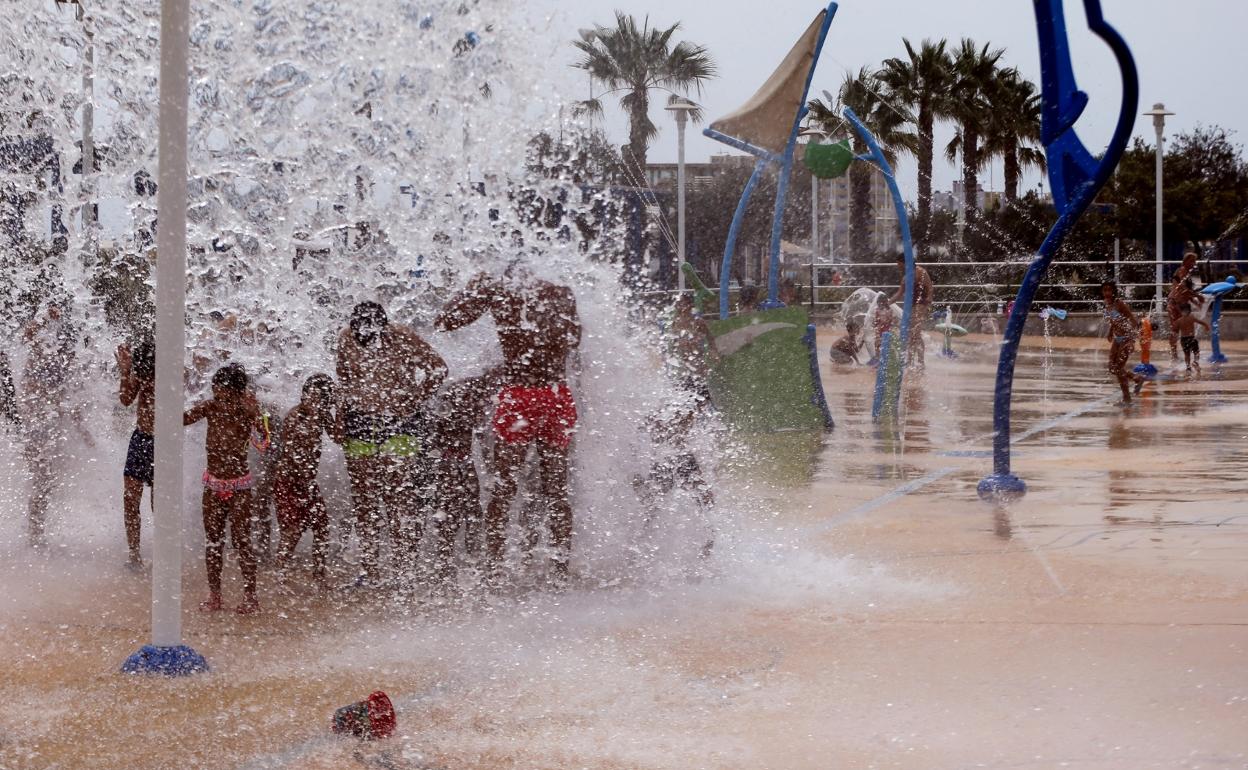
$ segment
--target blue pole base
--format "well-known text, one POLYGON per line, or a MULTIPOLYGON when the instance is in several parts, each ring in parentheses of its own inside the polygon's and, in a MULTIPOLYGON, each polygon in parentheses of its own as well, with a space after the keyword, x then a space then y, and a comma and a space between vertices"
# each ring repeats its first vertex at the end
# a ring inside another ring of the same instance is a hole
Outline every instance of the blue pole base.
POLYGON ((1158 372, 1157 368, 1151 364, 1139 364, 1132 370, 1136 373, 1149 378, 1152 378, 1156 376, 1158 372))
POLYGON ((765 300, 758 305, 759 310, 765 310, 778 309, 786 307, 785 303, 777 299, 778 300, 765 300))
POLYGON ((1026 492, 1026 484, 1018 477, 1012 474, 999 474, 995 473, 985 477, 979 483, 977 489, 979 497, 986 502, 1001 503, 1014 501, 1022 498, 1026 492))
POLYGON ((1221 353, 1217 353, 1210 356, 1209 361, 1211 363, 1225 363, 1229 359, 1225 355, 1221 353))
POLYGON ((129 656, 123 664, 121 671, 128 674, 157 674, 165 676, 184 676, 208 671, 209 667, 205 659, 190 647, 185 645, 169 647, 159 647, 145 644, 140 650, 129 656))
POLYGON ((942 357, 950 359, 955 359, 959 357, 955 351, 951 350, 943 350, 939 353, 942 357))

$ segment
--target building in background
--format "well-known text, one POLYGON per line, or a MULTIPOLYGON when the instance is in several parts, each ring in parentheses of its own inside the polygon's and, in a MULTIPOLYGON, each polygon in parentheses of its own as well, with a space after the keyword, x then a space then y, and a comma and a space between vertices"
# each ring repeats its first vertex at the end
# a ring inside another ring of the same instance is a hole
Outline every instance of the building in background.
POLYGON ((849 247, 851 191, 849 175, 829 180, 820 180, 818 184, 819 242, 816 249, 816 263, 842 263, 871 261, 875 255, 899 253, 901 248, 900 226, 890 192, 882 174, 872 168, 870 200, 872 208, 871 255, 852 255, 849 247))

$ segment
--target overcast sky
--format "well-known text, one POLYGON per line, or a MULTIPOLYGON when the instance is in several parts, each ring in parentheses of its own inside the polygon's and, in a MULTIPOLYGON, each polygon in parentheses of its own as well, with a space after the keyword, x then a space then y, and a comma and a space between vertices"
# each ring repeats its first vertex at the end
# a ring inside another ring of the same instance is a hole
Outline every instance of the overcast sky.
MULTIPOLYGON (((1131 44, 1141 76, 1141 111, 1160 101, 1177 114, 1167 122, 1167 135, 1202 124, 1217 124, 1235 131, 1238 143, 1248 142, 1248 0, 1102 0, 1105 16, 1131 44)), ((683 24, 679 37, 707 46, 717 62, 720 76, 708 84, 701 99, 711 120, 739 106, 758 88, 823 6, 815 0, 528 0, 528 8, 555 39, 574 39, 578 28, 611 23, 616 9, 641 17, 649 15, 653 25, 683 24)), ((1005 61, 1038 82, 1039 67, 1032 2, 1020 0, 844 0, 836 16, 812 85, 812 95, 835 90, 848 72, 905 53, 900 39, 947 38, 952 42, 964 36, 1007 49, 1005 61)), ((1119 105, 1120 79, 1109 50, 1086 27, 1082 1, 1066 0, 1066 16, 1071 31, 1076 79, 1092 101, 1077 127, 1094 153, 1108 140, 1119 105)), ((585 73, 568 67, 577 54, 569 45, 555 48, 549 75, 576 99, 589 90, 585 73)), ((676 161, 675 129, 659 98, 652 118, 664 130, 650 150, 651 162, 676 161)), ((690 128, 687 141, 687 159, 698 162, 727 149, 690 128)), ((608 108, 607 129, 614 144, 626 142, 627 126, 616 104, 608 108)), ((913 197, 915 172, 913 159, 903 159, 898 174, 907 197, 913 197)), ((960 177, 949 165, 939 162, 934 173, 936 189, 949 189, 951 180, 960 177)), ((981 179, 994 190, 1002 186, 999 166, 981 179)), ((1151 118, 1140 117, 1135 132, 1152 139, 1151 118)), ((946 127, 937 137, 942 143, 950 133, 946 127)))

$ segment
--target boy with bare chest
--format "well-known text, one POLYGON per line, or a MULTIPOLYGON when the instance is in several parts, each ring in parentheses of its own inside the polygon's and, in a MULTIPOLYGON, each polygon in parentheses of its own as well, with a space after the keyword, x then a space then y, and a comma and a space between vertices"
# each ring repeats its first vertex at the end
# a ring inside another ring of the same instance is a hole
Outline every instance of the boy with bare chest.
POLYGON ((200 606, 201 611, 214 612, 224 608, 221 592, 222 558, 226 525, 230 530, 232 543, 238 556, 244 581, 244 600, 237 608, 238 614, 254 614, 260 609, 256 595, 256 561, 250 545, 251 492, 254 482, 247 463, 247 445, 254 427, 258 427, 260 412, 254 396, 248 392, 248 377, 241 364, 230 364, 218 370, 212 380, 213 397, 198 404, 184 413, 184 425, 189 426, 205 418, 208 424, 206 438, 207 468, 203 475, 202 513, 206 538, 206 564, 210 595, 200 606))
POLYGON ((129 556, 128 567, 136 571, 142 568, 140 553, 140 538, 141 524, 140 509, 144 486, 152 487, 154 464, 154 406, 155 372, 154 345, 146 341, 139 344, 133 351, 127 345, 120 346, 116 352, 120 375, 119 400, 124 407, 136 403, 136 425, 129 443, 123 477, 123 512, 129 556))

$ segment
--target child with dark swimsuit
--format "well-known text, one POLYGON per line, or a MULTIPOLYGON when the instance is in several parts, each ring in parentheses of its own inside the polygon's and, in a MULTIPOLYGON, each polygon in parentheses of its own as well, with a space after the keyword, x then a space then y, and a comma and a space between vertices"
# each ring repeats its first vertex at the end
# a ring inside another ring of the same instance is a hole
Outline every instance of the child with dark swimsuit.
POLYGON ((184 425, 189 426, 205 418, 208 424, 206 439, 207 467, 203 475, 202 512, 206 538, 205 557, 210 597, 199 606, 202 612, 215 612, 224 609, 221 590, 224 538, 228 523, 233 546, 238 556, 244 583, 244 601, 235 609, 238 614, 253 614, 261 610, 256 595, 256 560, 251 548, 251 491, 254 481, 248 469, 247 447, 254 429, 263 429, 256 399, 248 390, 248 376, 240 363, 225 365, 215 373, 212 380, 212 398, 197 404, 184 413, 184 425))
POLYGON ((1190 374, 1194 365, 1197 376, 1200 374, 1199 360, 1200 356, 1199 342, 1196 336, 1196 325, 1204 326, 1207 331, 1211 329, 1208 323, 1194 317, 1191 313, 1191 308, 1190 304, 1184 304, 1180 309, 1180 317, 1174 325, 1180 336, 1180 341, 1186 364, 1186 369, 1190 374))
POLYGON ((454 382, 444 387, 437 400, 431 434, 433 454, 435 458, 436 496, 439 503, 437 550, 439 579, 450 580, 454 570, 453 558, 455 541, 462 526, 465 533, 465 551, 472 557, 480 557, 484 544, 484 514, 480 497, 480 484, 472 452, 474 436, 483 434, 490 429, 495 397, 501 384, 501 370, 492 370, 480 376, 454 382))
POLYGON ((288 565, 304 532, 310 528, 313 536, 313 555, 314 577, 321 588, 325 587, 327 578, 326 561, 329 544, 329 523, 327 511, 317 480, 322 451, 322 435, 328 432, 333 435, 334 386, 330 376, 316 373, 304 382, 301 402, 288 412, 283 420, 278 445, 281 451, 273 466, 272 496, 276 510, 280 540, 278 552, 279 564, 284 568, 288 565))
MULTIPOLYGON (((635 475, 632 483, 635 492, 645 511, 642 534, 642 541, 652 538, 660 513, 658 505, 659 497, 668 495, 678 487, 694 494, 699 510, 705 513, 714 505, 714 496, 696 456, 685 444, 695 420, 695 411, 686 407, 680 407, 670 412, 660 412, 649 417, 646 426, 652 441, 660 450, 660 457, 652 463, 647 476, 635 475)), ((700 556, 705 559, 710 556, 714 546, 713 533, 703 545, 700 556)))
POLYGON ((119 346, 116 356, 120 375, 119 401, 126 407, 136 403, 136 425, 129 442, 123 477, 123 513, 129 557, 127 566, 132 570, 139 570, 143 567, 140 554, 141 517, 140 510, 144 486, 152 487, 154 471, 154 395, 155 385, 154 346, 149 340, 139 344, 133 351, 126 345, 119 346))
POLYGON ((855 319, 851 319, 846 322, 846 335, 838 339, 831 347, 830 357, 833 364, 859 364, 857 355, 863 344, 858 337, 861 330, 861 323, 855 319))
POLYGON ((1102 293, 1105 304, 1104 315, 1108 325, 1107 339, 1111 342, 1108 364, 1108 371, 1120 385, 1123 396, 1123 405, 1131 405, 1131 383, 1134 382, 1134 392, 1138 394, 1146 380, 1143 376, 1130 370, 1127 365, 1134 348, 1134 342, 1138 334, 1140 323, 1127 304, 1118 294, 1116 282, 1107 281, 1102 284, 1102 293))

